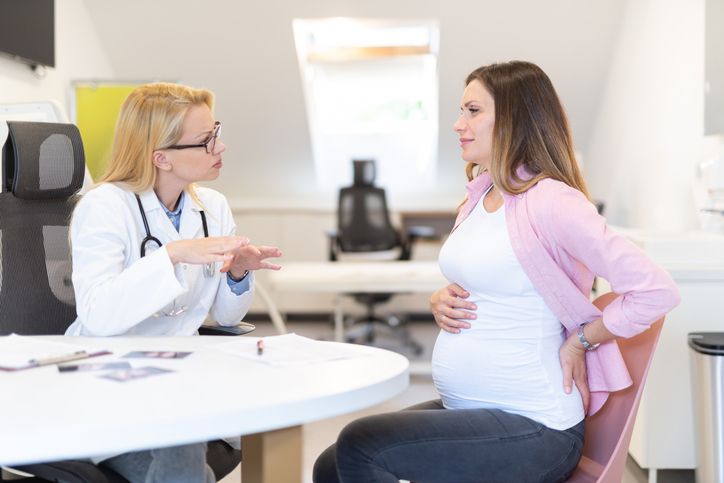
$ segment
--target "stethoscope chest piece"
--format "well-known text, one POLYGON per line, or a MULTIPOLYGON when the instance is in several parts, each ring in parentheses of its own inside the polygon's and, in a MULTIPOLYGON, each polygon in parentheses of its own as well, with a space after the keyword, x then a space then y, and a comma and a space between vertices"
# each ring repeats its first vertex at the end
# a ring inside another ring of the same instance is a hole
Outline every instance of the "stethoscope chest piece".
POLYGON ((211 262, 213 263, 208 263, 203 265, 203 273, 206 278, 212 278, 214 275, 215 263, 211 262))

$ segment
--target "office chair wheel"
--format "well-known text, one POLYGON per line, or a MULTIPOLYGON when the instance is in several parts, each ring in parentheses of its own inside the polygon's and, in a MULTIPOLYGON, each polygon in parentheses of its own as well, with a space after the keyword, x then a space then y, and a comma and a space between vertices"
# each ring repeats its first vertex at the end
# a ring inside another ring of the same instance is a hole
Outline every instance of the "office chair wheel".
POLYGON ((374 331, 370 330, 366 333, 365 337, 365 341, 366 343, 371 345, 374 341, 375 339, 375 335, 374 331))

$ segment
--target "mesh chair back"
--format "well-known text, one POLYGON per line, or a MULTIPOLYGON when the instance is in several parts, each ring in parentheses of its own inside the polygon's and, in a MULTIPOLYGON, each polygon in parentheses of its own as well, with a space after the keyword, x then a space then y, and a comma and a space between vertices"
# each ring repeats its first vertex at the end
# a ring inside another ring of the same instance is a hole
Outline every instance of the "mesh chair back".
POLYGON ((376 176, 376 166, 373 160, 353 160, 353 184, 356 186, 373 186, 376 176))
POLYGON ((338 206, 338 239, 341 250, 345 252, 363 252, 388 250, 400 246, 401 242, 399 235, 390 222, 384 189, 368 186, 353 186, 340 190, 338 206))
POLYGON ((374 160, 353 160, 353 186, 340 189, 338 204, 338 240, 340 248, 343 252, 364 252, 389 250, 402 245, 399 235, 390 222, 384 189, 374 187, 376 172, 374 160))
POLYGON ((74 294, 71 278, 71 265, 68 235, 68 226, 85 171, 83 148, 79 132, 75 126, 67 124, 20 122, 8 122, 9 135, 3 150, 3 191, 0 195, 0 336, 11 333, 28 334, 62 334, 76 317, 74 294))

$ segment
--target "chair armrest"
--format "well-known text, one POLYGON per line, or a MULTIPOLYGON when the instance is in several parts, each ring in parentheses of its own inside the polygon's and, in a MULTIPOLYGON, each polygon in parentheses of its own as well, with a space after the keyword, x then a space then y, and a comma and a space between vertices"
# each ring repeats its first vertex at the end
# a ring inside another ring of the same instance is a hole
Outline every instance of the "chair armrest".
POLYGON ((199 335, 229 336, 237 336, 246 334, 251 332, 256 329, 255 325, 245 322, 241 322, 235 326, 219 326, 203 325, 198 329, 199 335))
POLYGON ((338 230, 336 229, 329 229, 324 231, 328 239, 328 259, 331 261, 337 261, 337 255, 339 247, 338 230))
POLYGON ((412 245, 419 239, 436 239, 435 231, 432 227, 426 226, 411 226, 406 229, 406 231, 401 239, 401 253, 399 259, 402 260, 410 260, 412 256, 412 245))

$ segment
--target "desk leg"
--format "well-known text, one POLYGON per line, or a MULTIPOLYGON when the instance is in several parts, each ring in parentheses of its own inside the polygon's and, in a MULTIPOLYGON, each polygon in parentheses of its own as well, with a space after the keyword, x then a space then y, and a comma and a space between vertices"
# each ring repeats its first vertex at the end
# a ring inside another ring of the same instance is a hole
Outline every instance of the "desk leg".
POLYGON ((344 342, 344 316, 342 306, 342 294, 335 294, 334 319, 334 340, 338 342, 344 342))
POLYGON ((255 434, 242 437, 242 447, 241 482, 246 483, 294 483, 302 481, 302 426, 295 427, 255 434))

